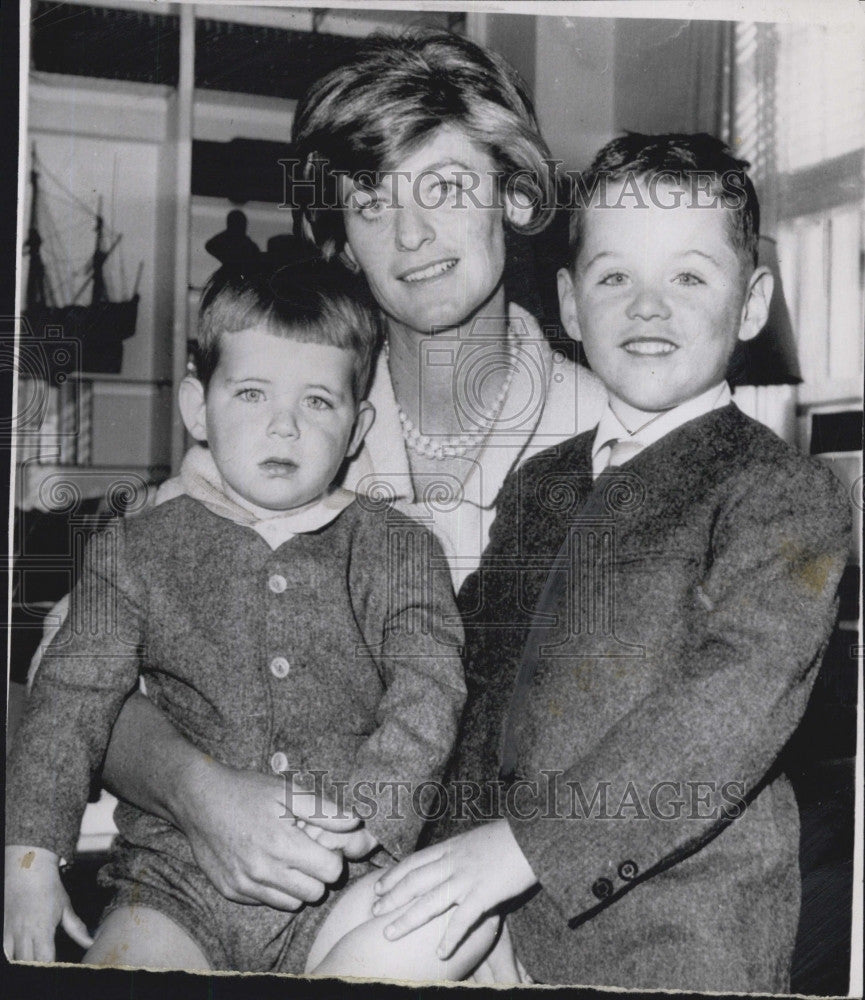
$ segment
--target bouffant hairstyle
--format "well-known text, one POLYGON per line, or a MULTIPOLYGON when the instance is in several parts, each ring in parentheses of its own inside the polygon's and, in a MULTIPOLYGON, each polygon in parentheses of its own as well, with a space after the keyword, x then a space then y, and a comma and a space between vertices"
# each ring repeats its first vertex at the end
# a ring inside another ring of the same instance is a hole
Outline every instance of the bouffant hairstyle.
POLYGON ((539 232, 549 223, 555 203, 555 179, 550 169, 550 151, 541 137, 532 102, 521 79, 500 57, 453 33, 426 29, 394 35, 374 34, 365 39, 351 62, 327 74, 311 87, 296 109, 292 135, 294 162, 302 181, 292 202, 295 210, 295 231, 311 238, 327 256, 340 252, 346 242, 340 199, 340 175, 367 176, 394 169, 442 126, 459 130, 486 153, 496 166, 499 189, 533 207, 529 222, 519 227, 523 233, 539 232))

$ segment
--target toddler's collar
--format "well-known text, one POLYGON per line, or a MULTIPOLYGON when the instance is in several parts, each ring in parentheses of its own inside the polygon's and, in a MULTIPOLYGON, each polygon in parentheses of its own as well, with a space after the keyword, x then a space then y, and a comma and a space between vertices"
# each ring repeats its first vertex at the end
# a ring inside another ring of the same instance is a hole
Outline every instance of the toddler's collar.
POLYGON ((196 500, 216 515, 253 529, 274 549, 296 535, 317 531, 333 521, 355 500, 355 494, 348 490, 339 488, 317 501, 296 510, 274 512, 272 516, 264 518, 227 496, 223 490, 221 478, 209 450, 201 446, 193 446, 184 457, 179 475, 162 485, 157 494, 155 503, 159 504, 178 496, 186 495, 196 500))

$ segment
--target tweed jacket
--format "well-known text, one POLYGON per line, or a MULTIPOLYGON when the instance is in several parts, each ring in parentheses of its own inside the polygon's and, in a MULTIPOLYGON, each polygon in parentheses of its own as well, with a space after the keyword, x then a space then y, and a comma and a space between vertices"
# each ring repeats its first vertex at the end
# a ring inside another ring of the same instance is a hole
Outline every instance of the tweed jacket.
MULTIPOLYGON (((181 732, 206 754, 231 766, 268 772, 290 769, 323 772, 323 789, 335 795, 333 781, 347 782, 343 801, 358 808, 372 834, 396 858, 414 847, 421 821, 408 792, 387 782, 418 782, 439 777, 452 748, 465 691, 460 656, 462 635, 447 572, 429 572, 441 555, 432 533, 389 506, 355 501, 319 531, 297 535, 274 549, 250 528, 216 515, 197 501, 182 495, 134 519, 118 520, 91 541, 67 618, 38 671, 9 762, 7 792, 7 842, 41 846, 71 858, 92 775, 100 769, 113 723, 126 697, 145 676, 148 694, 181 732)), ((194 864, 186 838, 168 824, 121 801, 115 817, 123 842, 144 845, 194 864)))
POLYGON ((482 787, 481 797, 433 831, 435 841, 491 816, 505 815, 541 887, 509 917, 518 955, 539 982, 643 988, 782 992, 787 988, 799 909, 798 813, 791 787, 779 770, 778 757, 801 718, 835 614, 835 592, 848 548, 849 512, 842 488, 832 474, 729 405, 678 427, 620 468, 592 480, 590 432, 529 459, 504 485, 485 558, 458 595, 466 632, 467 701, 451 775, 482 787), (554 564, 558 575, 539 608, 539 598, 554 564))

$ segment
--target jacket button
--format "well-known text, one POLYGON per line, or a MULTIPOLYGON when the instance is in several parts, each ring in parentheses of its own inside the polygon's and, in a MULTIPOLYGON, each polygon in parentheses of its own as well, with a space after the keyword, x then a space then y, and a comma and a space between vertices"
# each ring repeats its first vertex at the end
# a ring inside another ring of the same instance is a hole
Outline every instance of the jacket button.
POLYGON ((604 900, 610 897, 613 892, 613 885, 610 879, 602 877, 597 879, 592 886, 592 892, 598 900, 604 900))
POLYGON ((618 868, 618 873, 621 879, 627 881, 631 881, 638 875, 639 871, 637 864, 634 861, 628 860, 621 863, 618 868))
POLYGON ((289 763, 286 754, 281 751, 278 751, 273 754, 270 761, 271 769, 275 774, 279 774, 288 769, 289 763))
POLYGON ((271 591, 276 594, 282 594, 287 588, 287 582, 284 576, 277 574, 272 574, 268 580, 268 586, 271 591))
POLYGON ((275 678, 282 679, 286 677, 290 670, 290 665, 288 660, 282 656, 277 656, 272 659, 269 665, 270 671, 275 678))

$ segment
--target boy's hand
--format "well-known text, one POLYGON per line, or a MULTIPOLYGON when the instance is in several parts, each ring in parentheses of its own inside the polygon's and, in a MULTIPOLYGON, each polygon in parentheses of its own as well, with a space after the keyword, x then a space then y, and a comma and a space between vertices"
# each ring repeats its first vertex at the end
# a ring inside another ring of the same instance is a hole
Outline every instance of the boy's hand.
POLYGON ((60 878, 58 856, 52 852, 42 848, 13 845, 5 848, 4 941, 4 950, 9 960, 52 962, 55 956, 54 942, 57 925, 61 923, 67 934, 81 946, 87 948, 93 943, 85 925, 74 912, 60 878))
POLYGON ((355 829, 360 821, 352 817, 338 817, 332 803, 327 810, 311 793, 291 794, 291 802, 286 803, 286 786, 283 778, 230 768, 211 760, 195 763, 196 773, 188 776, 183 785, 190 790, 177 824, 188 838, 197 863, 217 889, 228 899, 247 904, 267 905, 282 910, 298 910, 304 903, 320 900, 326 885, 339 879, 344 865, 339 852, 317 844, 298 827, 297 819, 327 813, 329 818, 316 818, 316 822, 339 833, 355 829))
POLYGON ((506 821, 498 820, 457 836, 439 845, 419 851, 384 874, 376 884, 375 891, 380 897, 373 906, 373 915, 378 917, 412 903, 384 932, 389 939, 398 939, 454 906, 456 910, 450 918, 446 937, 442 938, 437 951, 440 959, 448 958, 479 919, 503 901, 513 898, 536 884, 537 879, 514 838, 506 821))
POLYGON ((337 832, 324 829, 310 821, 298 820, 297 826, 319 844, 331 850, 340 852, 346 860, 355 861, 365 858, 379 847, 379 842, 364 826, 350 832, 337 832))

